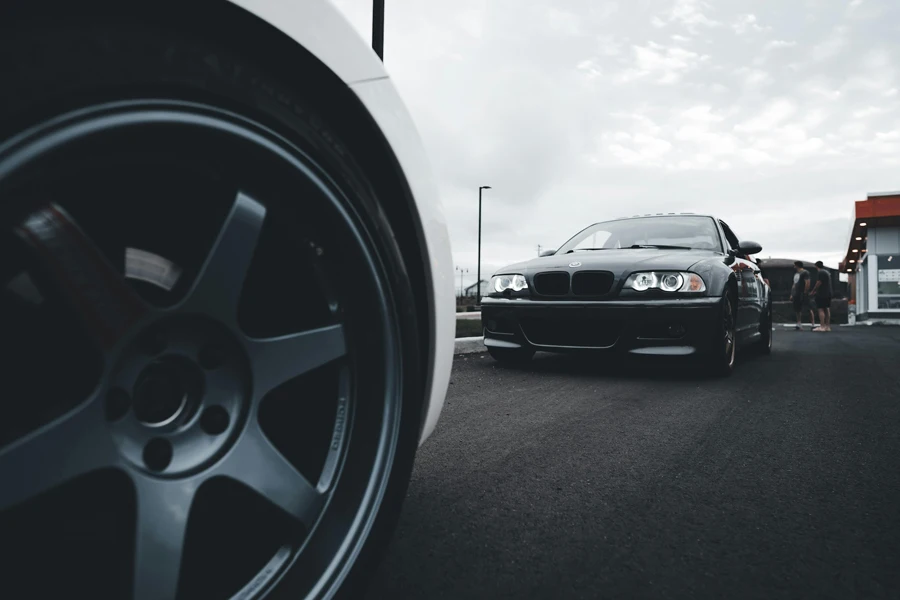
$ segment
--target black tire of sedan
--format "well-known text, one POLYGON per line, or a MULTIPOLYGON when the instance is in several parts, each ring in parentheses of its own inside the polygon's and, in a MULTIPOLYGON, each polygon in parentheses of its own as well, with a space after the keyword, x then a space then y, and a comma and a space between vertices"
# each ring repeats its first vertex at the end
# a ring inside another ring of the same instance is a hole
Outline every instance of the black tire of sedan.
POLYGON ((360 597, 393 534, 412 471, 425 403, 423 363, 412 283, 362 156, 351 156, 316 112, 323 99, 303 86, 302 70, 287 81, 237 52, 225 41, 127 16, 97 18, 87 12, 54 22, 43 16, 0 23, 0 283, 27 280, 16 296, 0 294, 3 399, 0 420, 0 573, 6 598, 68 597, 115 598, 287 598, 360 597), (109 285, 99 305, 91 281, 109 285), (82 268, 88 285, 65 276, 82 268))
POLYGON ((773 326, 772 305, 769 304, 763 317, 760 324, 760 334, 761 338, 758 347, 760 352, 765 355, 772 354, 774 331, 773 326))
POLYGON ((723 293, 719 308, 719 312, 714 329, 714 336, 709 357, 709 365, 714 375, 726 377, 733 372, 736 360, 736 305, 734 292, 729 288, 723 293))
POLYGON ((488 351, 491 357, 499 362, 506 364, 517 365, 527 364, 535 355, 535 351, 527 348, 500 348, 488 346, 488 351))

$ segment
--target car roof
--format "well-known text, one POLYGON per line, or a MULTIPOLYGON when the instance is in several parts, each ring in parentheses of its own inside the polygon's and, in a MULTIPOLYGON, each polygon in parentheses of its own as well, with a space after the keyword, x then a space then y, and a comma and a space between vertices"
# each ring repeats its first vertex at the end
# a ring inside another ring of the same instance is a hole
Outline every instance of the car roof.
POLYGON ((635 215, 628 217, 619 217, 598 222, 598 223, 605 222, 623 220, 627 220, 651 217, 678 217, 685 216, 710 218, 718 221, 719 219, 712 215, 707 214, 686 212, 676 213, 671 212, 669 213, 652 213, 640 215, 635 215))

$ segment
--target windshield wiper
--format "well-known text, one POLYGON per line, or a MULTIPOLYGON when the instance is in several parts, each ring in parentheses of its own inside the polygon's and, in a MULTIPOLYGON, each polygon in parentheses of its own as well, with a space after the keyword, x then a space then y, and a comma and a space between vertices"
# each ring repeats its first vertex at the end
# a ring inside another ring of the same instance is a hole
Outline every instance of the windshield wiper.
POLYGON ((648 248, 659 249, 681 249, 690 250, 694 248, 689 247, 673 245, 648 245, 634 244, 629 247, 629 249, 644 249, 648 248))
POLYGON ((566 254, 572 253, 578 251, 595 251, 610 250, 614 248, 579 248, 577 249, 572 249, 566 252, 566 254))

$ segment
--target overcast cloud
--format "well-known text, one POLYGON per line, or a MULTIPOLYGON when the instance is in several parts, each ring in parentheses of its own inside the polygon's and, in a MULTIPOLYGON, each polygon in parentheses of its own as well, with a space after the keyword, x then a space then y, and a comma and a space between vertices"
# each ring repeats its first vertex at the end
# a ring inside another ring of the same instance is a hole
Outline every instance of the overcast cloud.
MULTIPOLYGON (((471 269, 467 284, 475 281, 478 185, 494 186, 484 194, 482 268, 484 278, 505 264, 535 256, 537 244, 553 249, 585 226, 607 218, 657 212, 711 212, 726 219, 740 237, 761 242, 765 256, 823 260, 835 267, 846 245, 853 200, 864 199, 867 192, 900 189, 900 4, 893 0, 799 1, 595 0, 386 0, 385 62, 424 139, 447 213, 456 265, 471 269)), ((371 0, 335 0, 368 42, 371 36, 371 0)))

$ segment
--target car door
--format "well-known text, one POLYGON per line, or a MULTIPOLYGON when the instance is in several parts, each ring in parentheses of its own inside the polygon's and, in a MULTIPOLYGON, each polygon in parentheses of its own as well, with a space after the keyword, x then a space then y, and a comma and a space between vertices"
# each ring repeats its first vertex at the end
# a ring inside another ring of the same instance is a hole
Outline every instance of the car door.
POLYGON ((745 281, 748 290, 746 311, 748 319, 747 332, 749 336, 759 331, 759 326, 765 312, 766 295, 765 292, 765 284, 760 267, 752 257, 747 256, 742 259, 748 267, 743 271, 742 286, 745 281))
POLYGON ((762 294, 760 269, 750 257, 743 255, 739 249, 739 240, 728 225, 724 221, 720 222, 731 252, 735 259, 731 267, 735 273, 738 285, 738 300, 737 329, 741 338, 751 335, 757 331, 761 314, 761 300, 762 294))

